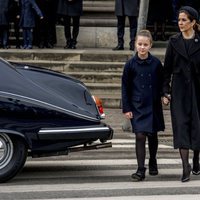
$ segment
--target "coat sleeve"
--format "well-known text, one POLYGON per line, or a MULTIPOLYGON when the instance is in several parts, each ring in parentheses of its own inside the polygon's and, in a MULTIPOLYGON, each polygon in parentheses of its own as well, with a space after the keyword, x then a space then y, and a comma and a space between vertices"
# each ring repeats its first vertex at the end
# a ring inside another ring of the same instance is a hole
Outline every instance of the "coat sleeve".
POLYGON ((38 16, 43 17, 43 15, 40 9, 36 3, 35 0, 32 0, 30 1, 33 8, 36 12, 38 16))
POLYGON ((122 76, 122 109, 123 113, 130 112, 131 110, 131 72, 130 68, 131 70, 130 62, 127 62, 124 67, 123 73, 122 76))
POLYGON ((170 41, 169 41, 165 56, 163 72, 163 88, 162 90, 163 94, 169 94, 171 93, 171 89, 170 85, 172 73, 173 65, 173 51, 172 46, 170 41))
POLYGON ((163 93, 163 89, 162 89, 164 78, 163 77, 164 73, 162 72, 164 72, 162 63, 159 61, 158 68, 158 72, 157 77, 158 75, 158 90, 160 97, 164 95, 163 93))

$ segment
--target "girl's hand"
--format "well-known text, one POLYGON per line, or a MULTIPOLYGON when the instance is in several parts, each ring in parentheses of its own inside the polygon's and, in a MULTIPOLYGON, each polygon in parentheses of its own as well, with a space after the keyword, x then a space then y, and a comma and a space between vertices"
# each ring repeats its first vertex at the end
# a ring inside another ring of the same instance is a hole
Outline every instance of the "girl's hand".
POLYGON ((124 113, 126 118, 129 119, 133 118, 133 113, 131 112, 126 112, 128 113, 124 113))
POLYGON ((164 105, 168 105, 170 102, 170 101, 167 97, 163 97, 162 100, 162 101, 164 105))

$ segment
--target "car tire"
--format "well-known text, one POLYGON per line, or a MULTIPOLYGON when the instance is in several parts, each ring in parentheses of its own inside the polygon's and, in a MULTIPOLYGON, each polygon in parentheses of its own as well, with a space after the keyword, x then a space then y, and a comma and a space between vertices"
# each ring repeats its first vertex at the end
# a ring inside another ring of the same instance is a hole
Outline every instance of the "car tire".
POLYGON ((14 136, 10 136, 10 135, 4 133, 0 133, 0 183, 5 182, 9 180, 15 176, 23 167, 25 163, 27 156, 27 148, 25 143, 22 138, 14 136))

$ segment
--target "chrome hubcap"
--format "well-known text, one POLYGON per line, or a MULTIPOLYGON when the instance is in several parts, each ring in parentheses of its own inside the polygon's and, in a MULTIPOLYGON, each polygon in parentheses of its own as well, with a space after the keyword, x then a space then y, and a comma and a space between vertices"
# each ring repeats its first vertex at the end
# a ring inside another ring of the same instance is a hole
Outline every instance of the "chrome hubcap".
POLYGON ((9 136, 3 133, 0 133, 0 169, 2 169, 6 166, 7 166, 11 159, 12 159, 13 153, 13 147, 14 149, 12 141, 9 136))

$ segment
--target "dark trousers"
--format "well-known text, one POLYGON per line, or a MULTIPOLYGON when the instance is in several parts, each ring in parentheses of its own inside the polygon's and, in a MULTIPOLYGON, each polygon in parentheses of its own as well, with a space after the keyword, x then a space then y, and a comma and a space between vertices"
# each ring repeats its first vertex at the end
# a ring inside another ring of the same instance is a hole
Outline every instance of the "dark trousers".
MULTIPOLYGON (((125 26, 125 22, 126 16, 117 16, 117 28, 118 44, 119 46, 123 46, 124 44, 124 38, 125 26)), ((128 16, 129 21, 130 35, 130 41, 129 45, 131 46, 135 45, 134 44, 137 28, 137 17, 133 16, 128 16)))
POLYGON ((15 18, 14 23, 15 36, 16 40, 16 46, 18 46, 19 48, 20 44, 20 33, 19 20, 18 18, 15 18))
POLYGON ((48 45, 49 44, 53 46, 56 42, 56 29, 55 22, 53 21, 47 20, 49 19, 43 19, 45 20, 41 20, 39 24, 39 41, 40 45, 43 45, 47 47, 48 45))
POLYGON ((76 44, 77 42, 77 38, 79 33, 80 17, 81 16, 64 16, 64 27, 66 42, 67 44, 70 43, 76 44), (72 25, 73 29, 71 34, 71 18, 72 20, 72 25))
POLYGON ((8 42, 8 26, 6 25, 0 25, 0 42, 3 47, 6 47, 8 42))
POLYGON ((29 47, 27 46, 32 47, 33 36, 32 35, 32 28, 23 28, 23 35, 24 47, 29 47))

